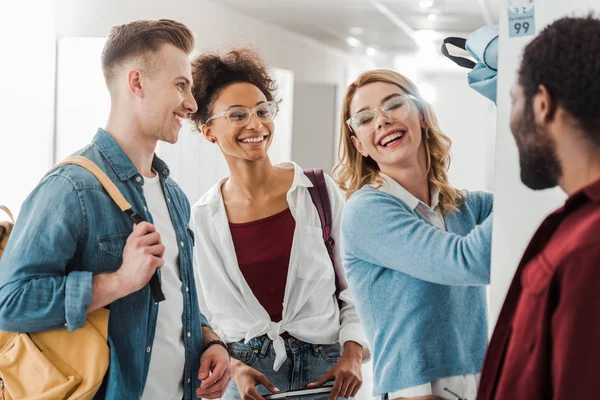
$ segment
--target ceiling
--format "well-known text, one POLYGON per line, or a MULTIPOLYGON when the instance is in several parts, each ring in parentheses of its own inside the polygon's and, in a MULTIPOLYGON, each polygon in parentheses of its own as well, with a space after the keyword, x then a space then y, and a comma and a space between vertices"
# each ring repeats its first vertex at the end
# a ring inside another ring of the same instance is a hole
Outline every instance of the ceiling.
POLYGON ((431 0, 434 5, 430 8, 422 8, 419 3, 423 0, 218 0, 218 3, 259 20, 279 25, 283 28, 314 39, 322 43, 350 52, 365 52, 368 47, 372 47, 380 54, 391 55, 418 49, 418 42, 425 29, 424 36, 432 37, 436 41, 443 37, 455 35, 464 36, 489 22, 497 23, 500 7, 502 0, 431 0), (347 39, 350 35, 361 42, 355 47, 348 44, 347 39), (429 14, 436 14, 436 20, 429 19, 429 14))

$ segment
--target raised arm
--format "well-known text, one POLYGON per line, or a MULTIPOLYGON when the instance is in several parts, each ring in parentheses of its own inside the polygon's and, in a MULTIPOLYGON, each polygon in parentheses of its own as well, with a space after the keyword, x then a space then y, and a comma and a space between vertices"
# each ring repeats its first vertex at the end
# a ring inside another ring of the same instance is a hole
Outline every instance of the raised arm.
POLYGON ((369 190, 356 193, 345 206, 342 221, 342 234, 348 263, 354 258, 401 272, 422 280, 444 285, 482 285, 489 284, 492 222, 492 213, 465 237, 441 230, 428 223, 406 207, 398 198, 376 190, 369 190))

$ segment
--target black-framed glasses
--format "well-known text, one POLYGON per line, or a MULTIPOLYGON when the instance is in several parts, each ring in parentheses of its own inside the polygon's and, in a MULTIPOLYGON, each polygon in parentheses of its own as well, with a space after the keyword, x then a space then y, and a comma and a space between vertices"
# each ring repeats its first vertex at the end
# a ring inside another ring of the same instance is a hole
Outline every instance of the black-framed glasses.
POLYGON ((212 120, 222 117, 226 117, 230 124, 236 127, 244 127, 249 123, 253 113, 261 123, 267 123, 273 121, 279 110, 278 101, 269 101, 267 102, 261 103, 252 109, 242 106, 236 106, 228 108, 215 114, 208 118, 204 124, 207 125, 212 120))
POLYGON ((354 134, 367 134, 373 132, 376 127, 375 119, 376 119, 377 112, 381 112, 386 118, 396 121, 401 121, 407 118, 410 113, 410 103, 409 98, 418 103, 418 98, 411 95, 398 95, 386 101, 381 106, 371 110, 360 111, 345 122, 354 134))

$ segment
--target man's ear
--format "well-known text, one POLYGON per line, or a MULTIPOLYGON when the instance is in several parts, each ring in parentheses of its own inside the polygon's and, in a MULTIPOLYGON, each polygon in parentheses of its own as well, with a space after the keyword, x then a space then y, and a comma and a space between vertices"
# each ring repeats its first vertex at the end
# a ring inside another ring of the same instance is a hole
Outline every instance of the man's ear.
POLYGON ((142 84, 142 72, 138 69, 133 69, 128 71, 127 76, 127 88, 129 92, 136 96, 140 98, 144 96, 142 84))
POLYGON ((368 152, 364 149, 362 144, 359 138, 355 135, 354 135, 350 137, 353 144, 360 154, 364 156, 362 157, 369 157, 369 156, 368 152))
POLYGON ((544 85, 539 85, 537 91, 532 100, 533 105, 533 111, 535 122, 539 125, 544 125, 551 121, 554 117, 556 107, 550 94, 548 90, 544 85))

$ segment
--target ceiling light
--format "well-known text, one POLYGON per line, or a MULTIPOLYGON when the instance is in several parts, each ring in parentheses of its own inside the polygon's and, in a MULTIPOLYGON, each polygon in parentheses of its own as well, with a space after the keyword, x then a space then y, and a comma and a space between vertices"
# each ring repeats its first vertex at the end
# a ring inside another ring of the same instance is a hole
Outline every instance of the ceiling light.
POLYGON ((429 8, 433 7, 434 3, 434 1, 432 0, 420 0, 419 2, 419 6, 422 8, 429 8))
POLYGON ((436 21, 438 18, 439 17, 435 14, 432 13, 428 15, 428 19, 431 21, 436 21))
POLYGON ((366 54, 370 56, 374 56, 377 52, 377 50, 376 49, 372 47, 368 47, 366 50, 366 54))
POLYGON ((353 37, 348 37, 346 40, 347 44, 353 47, 357 47, 361 45, 361 42, 357 39, 353 37))

